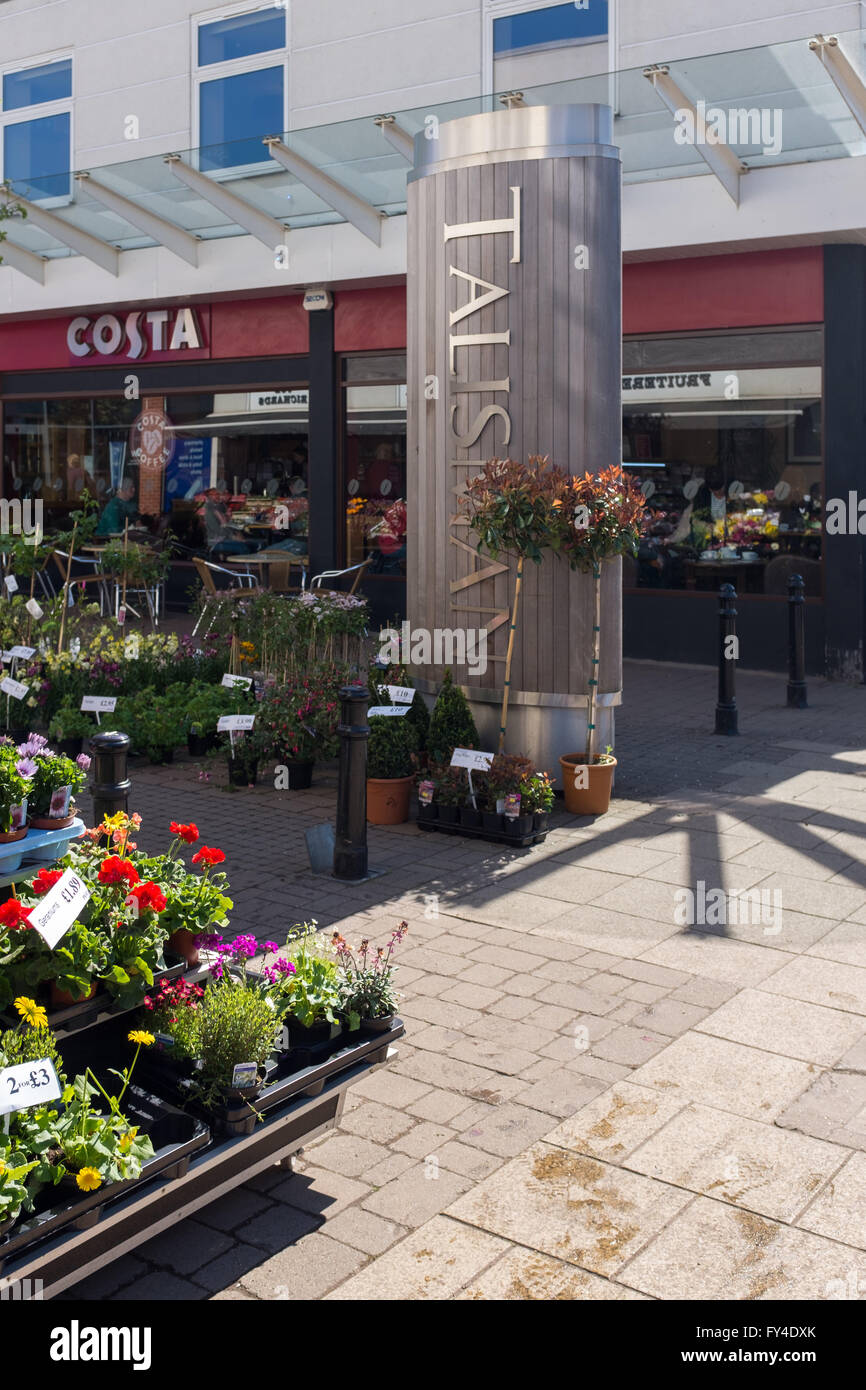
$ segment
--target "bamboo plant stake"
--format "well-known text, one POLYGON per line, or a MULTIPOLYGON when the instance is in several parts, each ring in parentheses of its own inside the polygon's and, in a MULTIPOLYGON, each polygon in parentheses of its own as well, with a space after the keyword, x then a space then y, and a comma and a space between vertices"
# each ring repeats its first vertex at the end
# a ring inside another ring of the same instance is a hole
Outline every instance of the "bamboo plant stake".
POLYGON ((74 524, 67 562, 66 575, 63 588, 63 597, 61 619, 58 641, 57 656, 61 654, 63 647, 71 570, 78 524, 77 519, 74 524))
POLYGON ((125 623, 125 617, 127 581, 128 534, 128 516, 124 523, 123 556, 122 587, 122 591, 120 608, 124 613, 124 625, 125 623))
POLYGON ((588 684, 586 756, 586 766, 592 765, 595 736, 595 724, 599 678, 600 654, 601 581, 601 562, 597 560, 592 569, 594 592, 593 617, 593 632, 591 668, 588 684))
POLYGON ((520 553, 518 559, 518 564, 506 657, 499 737, 498 753, 504 753, 510 686, 511 671, 519 602, 522 584, 524 565, 524 555, 520 553))

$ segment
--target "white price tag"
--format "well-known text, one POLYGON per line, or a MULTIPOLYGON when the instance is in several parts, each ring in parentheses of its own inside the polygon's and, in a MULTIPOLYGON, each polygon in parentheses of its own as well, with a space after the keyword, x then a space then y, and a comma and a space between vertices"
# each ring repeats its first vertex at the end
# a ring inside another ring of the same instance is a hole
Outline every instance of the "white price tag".
POLYGON ((367 713, 369 717, 378 716, 403 716, 409 713, 410 706, 406 705, 394 705, 390 706, 378 706, 369 708, 367 713))
POLYGON ((112 713, 115 709, 117 701, 117 697, 90 695, 86 695, 82 697, 80 708, 82 712, 112 713))
POLYGON ((48 1058, 37 1061, 21 1063, 0 1070, 0 1113, 4 1114, 60 1099, 61 1088, 53 1062, 48 1058))
POLYGON ((253 728, 255 721, 255 715, 230 715, 226 716, 222 716, 218 719, 217 728, 218 732, 227 732, 248 731, 253 728))
POLYGON ((9 653, 10 657, 28 660, 35 655, 36 649, 28 646, 16 645, 9 649, 9 653))
POLYGON ((5 577, 4 582, 7 591, 10 595, 18 591, 19 586, 16 578, 14 574, 10 574, 5 577))
POLYGON ((453 753, 450 766, 466 768, 470 770, 483 771, 488 771, 494 757, 493 753, 457 748, 453 753))
POLYGON ((240 676, 225 673, 221 680, 222 687, 233 688, 238 687, 246 689, 250 688, 252 684, 252 678, 240 676))
POLYGON ((255 1086, 258 1080, 258 1070, 256 1064, 251 1062, 246 1063, 242 1062, 234 1065, 232 1076, 232 1087, 236 1089, 246 1089, 255 1086))
POLYGON ((30 598, 25 605, 26 610, 32 617, 38 621, 44 616, 44 611, 35 599, 36 598, 30 598))
POLYGON ((390 685, 387 688, 389 697, 394 704, 412 704, 416 692, 413 688, 390 685))
POLYGON ((21 699, 28 694, 29 688, 27 684, 15 680, 10 677, 5 677, 0 683, 0 691, 16 699, 21 699))
POLYGON ((91 897, 90 890, 82 879, 71 869, 67 869, 58 881, 32 910, 28 922, 43 938, 52 951, 91 897))

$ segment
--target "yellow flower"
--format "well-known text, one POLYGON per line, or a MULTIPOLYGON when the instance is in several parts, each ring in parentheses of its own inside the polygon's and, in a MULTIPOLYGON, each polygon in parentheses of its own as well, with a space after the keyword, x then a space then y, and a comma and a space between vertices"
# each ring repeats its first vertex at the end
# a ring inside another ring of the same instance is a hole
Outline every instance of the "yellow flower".
POLYGON ((0 1177, 7 1171, 5 1163, 0 1160, 0 1177))
POLYGON ((14 1001, 14 1005, 21 1017, 32 1027, 36 1029, 47 1028, 47 1015, 44 1007, 37 1005, 35 1001, 22 995, 14 1001))
POLYGON ((128 1040, 137 1044, 148 1046, 153 1044, 155 1040, 154 1035, 144 1030, 133 1030, 128 1035, 128 1040))
POLYGON ((79 1189, 85 1192, 89 1192, 94 1191, 101 1186, 102 1180, 98 1171, 92 1167, 85 1167, 80 1170, 76 1177, 76 1183, 79 1189))

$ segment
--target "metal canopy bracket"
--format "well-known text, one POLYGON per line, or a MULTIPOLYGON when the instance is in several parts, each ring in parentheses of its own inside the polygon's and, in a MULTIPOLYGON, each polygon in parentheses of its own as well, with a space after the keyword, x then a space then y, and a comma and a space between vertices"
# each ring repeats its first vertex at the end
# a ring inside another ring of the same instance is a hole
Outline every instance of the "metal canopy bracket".
POLYGON ((45 284, 45 259, 24 248, 4 238, 0 243, 0 263, 7 265, 41 284, 45 284))
POLYGON ((277 137, 268 137, 263 142, 268 149, 271 157, 296 177, 312 192, 354 226, 377 246, 381 246, 382 225, 385 218, 372 205, 302 157, 292 151, 277 137))
POLYGON ((412 136, 397 123, 396 117, 392 114, 384 114, 374 117, 374 122, 380 129, 384 137, 393 148, 411 163, 414 164, 414 142, 412 136))
POLYGON ((524 92, 513 90, 502 94, 498 98, 501 105, 508 109, 521 109, 526 107, 526 103, 524 99, 524 92))
POLYGON ((164 158, 174 176, 221 212, 258 239, 273 252, 285 243, 289 229, 268 214, 258 209, 224 185, 208 177, 184 162, 179 155, 173 154, 164 158))
POLYGON ((816 35, 809 43, 809 47, 816 55, 830 76, 833 82, 861 129, 866 135, 866 86, 839 46, 838 37, 832 36, 816 35))
POLYGON ((0 195, 7 204, 18 205, 25 209, 28 220, 70 249, 90 260, 114 276, 119 275, 119 251, 106 242, 71 224, 55 214, 10 192, 0 189, 0 195))
MULTIPOLYGON (((696 139, 694 143, 695 148, 738 207, 740 200, 740 176, 748 172, 748 168, 736 155, 727 143, 718 139, 714 141, 696 139)), ((697 130, 699 125, 697 108, 671 77, 668 66, 656 65, 644 69, 644 75, 651 83, 663 103, 674 116, 678 117, 685 112, 691 112, 693 129, 697 130)))
POLYGON ((198 241, 192 235, 97 181, 87 171, 75 174, 76 179, 97 202, 123 218, 195 268, 198 264, 198 241))

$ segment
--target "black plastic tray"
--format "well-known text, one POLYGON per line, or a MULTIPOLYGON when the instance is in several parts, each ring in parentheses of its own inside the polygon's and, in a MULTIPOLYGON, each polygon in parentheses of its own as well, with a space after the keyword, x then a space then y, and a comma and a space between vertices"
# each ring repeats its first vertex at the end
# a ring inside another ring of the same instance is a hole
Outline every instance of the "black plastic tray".
POLYGON ((426 831, 435 831, 445 834, 478 839, 512 848, 523 848, 542 843, 546 838, 549 830, 535 831, 519 838, 504 832, 493 832, 485 830, 481 827, 471 827, 456 823, 451 824, 440 823, 438 819, 432 820, 417 819, 416 823, 419 829, 426 831))
POLYGON ((159 1175, 169 1179, 181 1178, 187 1169, 191 1155, 211 1142, 211 1131, 199 1116, 184 1112, 162 1098, 133 1083, 124 1097, 123 1113, 151 1138, 155 1150, 154 1157, 144 1162, 139 1178, 110 1184, 87 1194, 72 1192, 62 1196, 58 1187, 44 1187, 35 1199, 37 1210, 17 1222, 0 1242, 0 1273, 7 1258, 25 1248, 34 1245, 65 1228, 84 1230, 96 1223, 108 1202, 159 1175))

